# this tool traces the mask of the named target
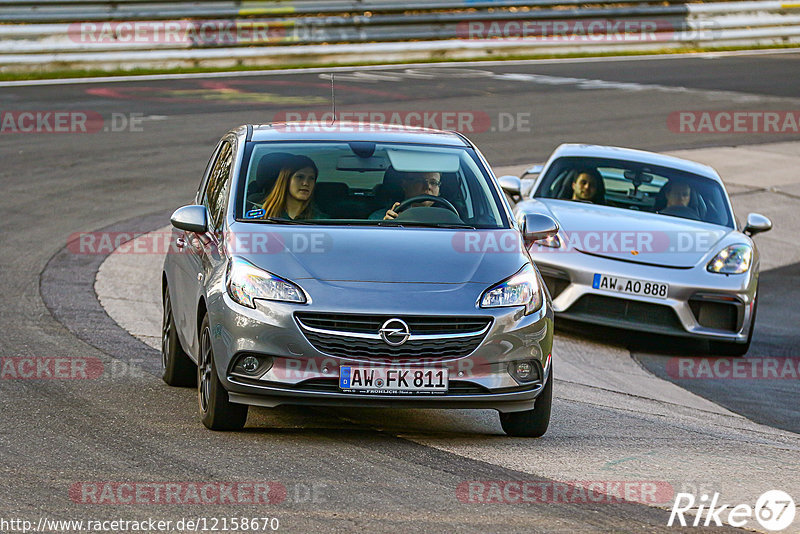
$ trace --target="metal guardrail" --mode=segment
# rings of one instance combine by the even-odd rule
[[[344,0],[273,2],[223,2],[211,0],[181,0],[157,3],[151,0],[0,0],[0,71],[76,68],[110,69],[140,67],[258,65],[492,57],[505,55],[558,54],[579,51],[647,50],[688,47],[800,44],[800,2],[762,1],[726,1],[685,4],[670,0],[653,4],[631,0],[593,0],[586,8],[585,0],[431,0],[423,3],[401,4],[394,0]]]
[[[201,0],[197,2],[166,3],[149,0],[99,3],[91,4],[78,0],[67,0],[63,3],[37,4],[21,9],[17,2],[25,2],[29,0],[5,0],[13,3],[5,4],[0,1],[0,19],[12,22],[39,22],[125,20],[161,20],[187,18],[223,18],[293,14],[298,15],[374,13],[441,10],[534,8],[558,6],[581,6],[581,0],[430,0],[405,3],[394,0],[322,0],[318,2],[311,0],[273,1],[225,1]],[[594,4],[627,4],[640,3],[632,0],[594,0]]]
[[[196,18],[227,18],[265,16],[340,14],[349,16],[354,14],[399,13],[469,10],[535,11],[545,8],[572,9],[576,12],[596,6],[604,9],[610,6],[638,6],[640,10],[647,11],[656,7],[666,5],[686,6],[683,0],[667,0],[649,3],[638,0],[431,0],[404,3],[397,0],[282,0],[236,0],[232,1],[208,0],[180,0],[169,2],[154,0],[0,0],[0,22],[40,23],[51,22],[119,20],[162,20]],[[772,3],[774,2],[740,2],[746,4]]]
[[[68,20],[140,20],[176,18],[258,16],[286,14],[368,13],[477,9],[524,9],[560,6],[610,5],[643,4],[642,0],[541,0],[430,0],[411,2],[403,2],[396,0],[214,0],[117,0],[0,0],[0,20],[19,22],[56,22]],[[659,4],[682,4],[685,0],[665,0]]]

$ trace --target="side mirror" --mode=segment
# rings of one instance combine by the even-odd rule
[[[208,212],[205,206],[199,205],[189,205],[177,209],[171,216],[171,223],[175,228],[186,231],[202,234],[208,232]]]
[[[541,173],[544,168],[544,164],[535,164],[530,167],[524,171],[521,177],[524,178],[528,176],[537,176]]]
[[[759,233],[768,231],[772,229],[772,223],[770,219],[758,213],[750,213],[747,217],[746,224],[743,232],[748,235],[753,236]]]
[[[505,193],[513,198],[514,197],[520,196],[521,182],[519,178],[515,176],[511,175],[505,175],[498,179],[499,184]]]
[[[527,248],[536,241],[556,236],[559,230],[559,225],[554,219],[548,216],[539,214],[525,214],[522,220],[522,234]]]

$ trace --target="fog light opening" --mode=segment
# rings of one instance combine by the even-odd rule
[[[239,356],[232,370],[232,374],[250,378],[259,377],[268,371],[272,366],[273,362],[272,357],[264,355],[246,353]]]
[[[515,370],[516,374],[520,379],[525,380],[529,379],[533,371],[533,365],[529,362],[518,362]]]
[[[509,367],[509,372],[519,383],[528,383],[541,380],[541,376],[540,367],[532,360],[524,360],[520,361],[510,362]]]
[[[247,356],[242,359],[242,367],[246,373],[253,373],[258,369],[259,363],[258,359],[253,356]]]

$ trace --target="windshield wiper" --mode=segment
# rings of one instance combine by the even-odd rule
[[[318,223],[310,220],[304,220],[284,218],[274,217],[269,217],[265,219],[255,220],[252,222],[267,222],[277,224],[303,225],[314,225]]]
[[[245,222],[278,224],[301,225],[373,226],[394,227],[423,227],[476,230],[476,226],[460,223],[435,223],[411,221],[383,220],[337,220],[333,219],[329,220],[324,219],[318,220],[306,220],[290,219],[275,217],[271,217],[264,219],[250,219]]]
[[[468,229],[475,230],[475,227],[467,224],[461,223],[440,223],[426,222],[408,221],[404,221],[401,223],[397,223],[405,226],[424,227],[444,228],[453,229]]]
[[[434,223],[433,226],[440,228],[463,229],[477,230],[475,226],[462,223]]]

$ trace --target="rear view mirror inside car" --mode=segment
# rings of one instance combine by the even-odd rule
[[[655,177],[651,174],[639,171],[627,170],[624,173],[624,178],[633,182],[638,185],[646,183],[651,183]]]

